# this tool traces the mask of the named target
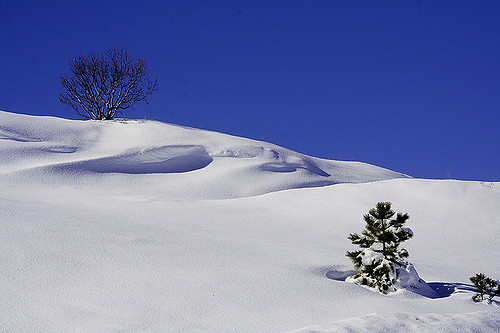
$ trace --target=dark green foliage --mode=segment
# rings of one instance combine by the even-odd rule
[[[360,251],[347,251],[346,256],[347,256],[351,259],[353,263],[355,268],[359,270],[360,268],[361,270],[362,263],[362,259],[360,255],[363,252],[359,250]]]
[[[356,269],[360,271],[354,278],[357,282],[370,287],[377,288],[382,292],[386,292],[393,288],[393,285],[397,277],[397,271],[394,265],[404,265],[408,256],[408,252],[404,249],[398,249],[401,243],[411,238],[413,234],[411,230],[403,226],[409,218],[408,214],[396,213],[392,210],[390,202],[378,202],[376,207],[370,210],[368,214],[364,215],[365,227],[361,234],[353,233],[347,238],[354,244],[359,246],[362,250],[352,251],[348,251],[346,254],[352,261]]]
[[[361,271],[358,276],[366,275],[370,278],[363,277],[364,284],[372,288],[377,288],[383,292],[387,292],[390,288],[394,282],[393,276],[394,274],[394,270],[391,264],[387,262],[379,263],[381,262],[374,262],[371,264],[365,265],[361,267]]]
[[[471,282],[473,283],[475,287],[477,292],[472,298],[474,301],[478,302],[484,300],[484,296],[488,295],[488,299],[491,303],[495,295],[500,295],[500,286],[498,282],[490,278],[485,276],[482,272],[470,278]]]
[[[365,230],[363,230],[361,237],[358,233],[351,234],[348,238],[356,245],[362,248],[370,248],[375,252],[381,253],[388,261],[398,262],[399,257],[407,258],[408,254],[406,250],[398,250],[399,245],[413,236],[411,230],[402,228],[409,218],[408,214],[398,213],[395,219],[390,219],[396,214],[391,208],[391,202],[378,202],[376,208],[370,209],[369,214],[364,215],[364,219],[366,223]],[[347,256],[351,258],[359,270],[359,261],[354,259],[359,255],[361,251],[355,251],[353,252],[348,252]]]

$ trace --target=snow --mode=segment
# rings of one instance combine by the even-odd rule
[[[468,278],[480,272],[499,279],[499,245],[500,183],[491,183],[413,179],[400,173],[362,163],[324,160],[299,154],[273,144],[152,121],[77,121],[0,112],[0,331],[13,332],[283,332],[292,331],[353,332],[500,332],[500,309],[497,301],[492,304],[472,302],[473,289]],[[434,297],[404,290],[386,296],[343,281],[354,269],[344,252],[354,249],[347,236],[364,228],[363,216],[380,201],[392,201],[394,210],[409,213],[408,224],[415,236],[403,244],[410,254],[408,259],[435,293]]]
[[[406,231],[406,234],[407,232],[410,236],[411,238],[413,235],[413,230],[411,228],[403,227],[404,228],[400,228],[405,231]]]
[[[371,265],[375,262],[383,261],[384,260],[384,256],[380,253],[379,252],[375,252],[369,249],[364,249],[360,255],[362,256],[362,264],[366,266]]]
[[[459,332],[498,332],[499,327],[499,322],[498,315],[488,312],[476,312],[458,315],[436,314],[422,314],[418,315],[406,313],[371,314],[361,318],[356,318],[339,321],[326,327],[318,327],[314,326],[303,329],[292,331],[296,333],[319,333],[342,332],[364,332],[375,333],[398,332],[419,333],[448,332],[452,333]]]

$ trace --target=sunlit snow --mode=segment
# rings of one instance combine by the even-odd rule
[[[500,278],[499,248],[500,183],[490,183],[415,179],[383,168],[362,163],[324,160],[303,155],[273,144],[152,121],[77,121],[0,112],[0,330],[7,332],[441,332],[500,332],[500,310],[498,296],[493,304],[472,302],[473,291],[469,277],[481,272],[496,279]],[[415,236],[404,244],[411,262],[433,292],[405,289],[385,296],[344,281],[354,271],[345,251],[355,249],[346,236],[364,228],[363,216],[380,201],[391,201],[395,211],[410,214],[407,225]],[[412,284],[414,273],[408,272],[408,284]]]

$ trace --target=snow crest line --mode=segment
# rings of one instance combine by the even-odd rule
[[[69,169],[73,171],[78,170],[89,171],[99,173],[121,173],[134,174],[157,173],[182,173],[201,169],[209,165],[213,160],[203,146],[187,145],[174,145],[146,149],[127,154],[95,159],[79,162],[70,163],[57,166],[59,170]]]

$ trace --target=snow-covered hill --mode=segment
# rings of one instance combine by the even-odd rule
[[[499,248],[500,183],[420,180],[363,163],[324,160],[306,156],[268,143],[150,121],[78,121],[0,113],[0,331],[11,332],[283,332],[287,331],[316,332],[499,332],[500,306],[474,303],[468,277],[480,272],[500,279]],[[420,276],[436,291],[434,297],[406,291],[386,296],[340,281],[353,268],[344,253],[353,248],[346,236],[351,232],[360,232],[364,224],[362,216],[379,201],[392,201],[394,210],[410,213],[409,225],[416,235],[405,245]]]
[[[257,195],[286,189],[323,186],[341,183],[358,183],[408,177],[399,173],[363,163],[324,160],[306,156],[272,144],[223,134],[150,121],[115,121],[109,122],[67,120],[49,117],[36,117],[0,112],[0,147],[3,157],[0,163],[0,173],[16,174],[23,178],[44,178],[36,180],[52,182],[51,176],[58,178],[63,177],[81,181],[92,187],[113,187],[114,182],[130,182],[151,194],[187,198],[231,198]]]

